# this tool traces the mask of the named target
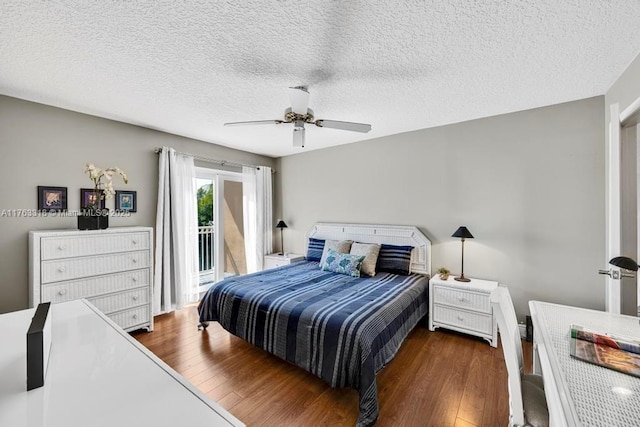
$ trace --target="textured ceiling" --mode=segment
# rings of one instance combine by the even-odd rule
[[[403,132],[595,96],[604,94],[640,51],[640,1],[563,0],[335,1],[318,0],[242,1],[81,1],[48,1],[0,0],[0,93],[275,157]],[[308,126],[306,148],[292,148],[291,125],[223,127],[225,121],[280,119],[289,102],[286,87],[306,84],[311,92],[310,105],[317,118],[372,123],[373,129],[368,135]]]

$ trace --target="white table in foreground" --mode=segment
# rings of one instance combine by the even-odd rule
[[[629,375],[570,357],[570,328],[572,324],[583,326],[584,328],[609,333],[640,337],[640,323],[637,317],[625,316],[599,311],[535,301],[530,301],[529,305],[534,328],[534,370],[540,370],[543,376],[551,426],[583,426],[624,427],[640,425],[640,378]]]
[[[76,300],[52,305],[50,311],[52,318],[52,343],[49,365],[44,387],[26,392],[26,333],[35,309],[31,309],[0,315],[0,422],[0,426],[23,427],[39,427],[110,426],[127,427],[152,426],[156,427],[197,426],[240,426],[244,425],[220,406],[210,400],[154,355],[138,343],[85,300]]]

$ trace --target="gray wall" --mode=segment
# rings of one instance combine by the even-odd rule
[[[0,141],[2,149],[0,160],[0,180],[2,187],[0,211],[14,209],[37,209],[36,186],[41,185],[68,187],[68,206],[71,211],[79,208],[79,188],[91,188],[91,181],[82,173],[85,162],[92,162],[101,167],[118,166],[128,173],[129,186],[116,181],[116,188],[136,190],[138,198],[138,212],[127,218],[110,217],[110,226],[155,226],[157,190],[158,159],[153,149],[159,146],[170,146],[179,151],[242,163],[274,166],[274,159],[147,129],[0,95]],[[28,303],[28,231],[36,229],[76,229],[76,217],[20,218],[6,216],[0,216],[0,313],[26,308]],[[113,200],[108,200],[107,207],[113,209]]]
[[[287,250],[305,254],[305,233],[315,222],[326,221],[416,225],[433,241],[433,267],[446,266],[456,273],[460,271],[460,241],[449,236],[461,225],[466,225],[476,238],[465,243],[465,274],[471,277],[497,280],[509,287],[520,318],[528,312],[527,300],[537,299],[600,309],[604,308],[603,279],[595,273],[604,258],[604,129],[603,96],[579,101],[381,138],[287,157],[280,159],[276,177],[281,191],[281,215],[290,227],[285,232]]]

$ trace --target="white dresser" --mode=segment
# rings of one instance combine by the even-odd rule
[[[471,279],[469,283],[456,281],[452,275],[446,280],[441,280],[436,276],[430,279],[429,288],[429,330],[433,331],[439,327],[445,328],[484,338],[494,347],[497,347],[497,325],[492,309],[490,299],[491,291],[498,286],[498,282],[475,279]]]
[[[149,227],[118,227],[103,230],[87,231],[72,230],[54,231],[30,231],[29,236],[30,268],[30,306],[33,307],[42,302],[57,303],[82,298],[86,298],[122,328],[128,331],[143,328],[153,330],[153,319],[151,310],[153,229]]]

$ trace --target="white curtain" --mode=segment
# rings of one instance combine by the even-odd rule
[[[263,256],[272,252],[273,225],[272,220],[272,189],[271,168],[262,166],[257,168],[249,167],[243,167],[243,210],[245,245],[247,272],[251,273],[263,270]]]
[[[198,263],[196,192],[195,170],[193,157],[177,154],[173,148],[164,147],[159,155],[159,173],[156,227],[156,244],[153,307],[154,315],[182,308],[186,304],[197,301],[199,280]]]

